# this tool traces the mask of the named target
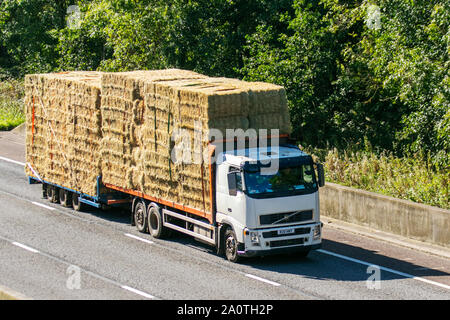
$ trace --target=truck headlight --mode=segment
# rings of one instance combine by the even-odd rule
[[[321,228],[320,224],[319,224],[315,226],[313,230],[313,240],[317,240],[320,239],[321,235]]]
[[[253,231],[249,231],[246,227],[244,230],[244,236],[248,236],[249,237],[252,244],[258,246],[259,244],[259,239],[258,232]]]
[[[255,244],[259,244],[259,237],[257,232],[250,232],[250,238],[251,242]]]

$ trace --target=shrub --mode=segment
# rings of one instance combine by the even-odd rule
[[[8,80],[0,82],[0,130],[9,130],[19,125],[25,121],[23,100],[24,96],[24,91],[23,82],[16,80]]]
[[[428,158],[418,154],[414,154],[404,157],[395,157],[392,153],[382,152],[378,154],[373,151],[339,151],[334,148],[329,150],[321,149],[306,148],[308,152],[312,153],[314,158],[324,162],[327,181],[347,186],[353,187],[419,203],[450,209],[449,189],[450,173],[449,168],[441,167],[434,163]]]

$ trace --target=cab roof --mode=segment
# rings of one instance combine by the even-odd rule
[[[232,165],[238,166],[242,166],[246,163],[256,163],[259,161],[268,161],[274,159],[282,159],[304,157],[308,157],[309,155],[299,149],[295,146],[280,146],[278,147],[254,148],[241,149],[223,152],[222,158],[219,154],[219,159]]]

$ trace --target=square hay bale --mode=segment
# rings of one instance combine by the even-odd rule
[[[25,79],[26,130],[26,160],[40,177],[44,180],[91,195],[96,196],[96,177],[101,174],[100,167],[101,116],[100,111],[100,73],[94,72],[67,72],[61,73],[27,75]],[[26,170],[27,175],[35,175],[27,165]]]
[[[136,190],[155,197],[160,198],[203,211],[209,211],[211,207],[209,196],[210,182],[209,164],[202,162],[202,155],[208,147],[208,139],[211,129],[218,129],[225,137],[226,129],[280,129],[281,133],[289,133],[290,129],[285,93],[282,87],[264,83],[250,83],[234,79],[206,77],[193,72],[174,69],[153,71],[141,71],[104,74],[102,78],[102,167],[103,181],[123,188]],[[175,137],[176,133],[181,134],[185,137]],[[200,139],[196,130],[200,129]],[[175,162],[176,159],[184,161]],[[174,150],[176,144],[178,149]]]
[[[149,195],[202,211],[210,211],[210,173],[208,160],[203,158],[208,149],[210,133],[216,128],[226,139],[226,129],[280,129],[280,133],[291,133],[285,92],[282,87],[265,83],[252,83],[233,79],[208,77],[194,72],[175,69],[123,72],[117,73],[77,72],[26,76],[27,136],[27,160],[43,179],[92,195],[96,195],[96,177],[101,175],[104,183],[142,192]]]

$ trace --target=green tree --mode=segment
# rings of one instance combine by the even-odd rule
[[[245,65],[241,70],[247,80],[259,80],[273,82],[286,87],[294,132],[294,137],[304,142],[318,146],[324,146],[327,142],[334,145],[341,141],[345,141],[345,128],[337,126],[339,119],[339,111],[342,93],[335,94],[334,86],[339,68],[338,62],[342,60],[341,53],[347,42],[354,40],[350,34],[354,25],[344,25],[336,29],[328,14],[328,2],[324,1],[304,0],[294,1],[295,16],[291,19],[283,15],[282,20],[288,19],[289,24],[284,33],[279,33],[270,25],[262,25],[257,28],[257,32],[247,38],[249,54],[245,61]]]
[[[293,123],[295,137],[304,143],[319,146],[331,145],[344,149],[360,149],[367,145],[395,151],[398,155],[416,153],[429,154],[444,167],[449,163],[449,38],[449,1],[430,1],[390,0],[370,1],[344,0],[295,0],[295,16],[289,20],[289,28],[280,34],[271,25],[261,24],[255,33],[247,37],[247,48],[250,52],[241,71],[247,80],[260,80],[273,82],[286,86]],[[374,25],[371,19],[373,8],[377,9],[378,19]]]
[[[69,4],[68,0],[47,1],[45,0],[4,0],[0,2],[0,69],[9,74],[16,76],[20,76],[26,73],[50,71],[56,67],[58,54],[56,50],[57,39],[55,35],[54,31],[63,28],[65,24],[65,13],[66,9]]]
[[[175,67],[197,71],[209,75],[239,77],[239,69],[243,66],[244,48],[246,35],[253,33],[258,24],[269,23],[275,26],[282,25],[279,18],[286,11],[292,11],[291,0],[279,0],[275,1],[263,0],[181,0],[157,1],[95,0],[78,2],[84,15],[80,26],[76,29],[66,28],[60,32],[59,43],[60,65],[66,68],[96,68],[113,71],[139,69],[151,69],[167,67]]]
[[[219,76],[239,77],[245,55],[246,36],[255,32],[258,25],[265,24],[270,24],[276,29],[285,29],[285,23],[280,21],[280,17],[287,12],[292,12],[291,0],[195,0],[175,0],[172,5],[173,13],[173,23],[169,35],[168,43],[164,51],[170,65],[186,69],[194,70],[208,75]]]

